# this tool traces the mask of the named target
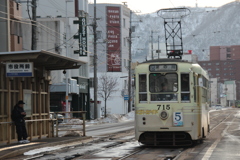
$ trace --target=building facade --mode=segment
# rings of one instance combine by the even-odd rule
[[[97,20],[97,31],[98,35],[97,46],[97,54],[98,58],[97,61],[97,71],[98,77],[103,74],[108,74],[106,75],[112,76],[118,79],[118,86],[116,91],[107,102],[107,113],[113,113],[124,114],[128,112],[127,108],[128,104],[126,98],[124,101],[124,96],[128,95],[128,75],[129,49],[129,38],[130,16],[130,10],[127,6],[119,4],[97,4],[96,7]],[[93,18],[94,12],[94,4],[89,4],[89,14],[90,18]],[[93,77],[94,68],[91,64],[90,71],[90,77]],[[90,49],[93,48],[93,35],[91,40],[90,38]],[[103,101],[103,99],[98,98],[98,101]],[[91,88],[91,93],[93,93],[93,88]],[[91,94],[91,98],[93,99],[93,94]],[[91,31],[89,35],[92,35]],[[89,50],[92,52],[94,50]]]
[[[22,42],[23,44],[22,37],[22,27],[21,18],[22,20],[21,12],[22,14],[21,4],[17,3],[13,0],[1,0],[0,3],[0,17],[1,21],[0,26],[0,31],[1,35],[0,42],[0,52],[13,51],[21,51],[22,49]]]
[[[37,2],[37,49],[44,50],[56,53],[60,55],[79,60],[86,62],[89,62],[89,55],[80,56],[80,54],[75,54],[79,49],[81,43],[77,39],[81,32],[80,31],[79,26],[82,26],[77,22],[75,25],[74,21],[77,21],[84,16],[84,18],[88,17],[88,13],[87,0],[59,0],[58,3],[51,1],[46,0],[42,0]],[[50,87],[51,96],[50,97],[50,111],[65,111],[68,105],[69,110],[77,111],[82,110],[89,110],[89,69],[88,64],[84,64],[78,69],[51,71],[51,81],[52,83]],[[24,24],[23,35],[24,42],[23,45],[24,49],[30,50],[31,46],[31,25],[27,24]],[[28,3],[23,3],[23,16],[25,21],[29,23],[29,16],[26,10],[30,10],[29,12],[31,13],[31,7],[28,7]],[[68,78],[68,87],[67,89],[66,80]],[[68,104],[66,104],[66,98],[68,98]],[[87,34],[87,28],[85,24],[86,32]],[[68,94],[66,97],[66,94],[68,88]]]
[[[236,94],[236,104],[240,103],[240,72],[239,74],[238,69],[240,66],[240,45],[235,45],[233,46],[211,46],[210,49],[210,60],[208,61],[200,61],[198,62],[204,69],[208,71],[210,78],[218,78],[219,82],[220,83],[224,84],[226,80],[227,81],[231,81],[234,80],[236,85],[236,90],[234,91]]]

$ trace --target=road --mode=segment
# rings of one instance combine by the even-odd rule
[[[214,110],[210,112],[211,130],[210,134],[206,138],[203,143],[188,148],[178,147],[170,147],[166,148],[162,147],[147,147],[140,144],[134,139],[134,122],[131,121],[122,123],[107,124],[91,126],[87,126],[87,136],[95,136],[94,140],[75,145],[40,155],[39,160],[43,160],[50,159],[55,160],[59,159],[68,160],[72,159],[83,160],[83,159],[108,160],[122,159],[131,160],[149,160],[153,159],[160,160],[169,160],[173,159],[178,160],[213,160],[240,159],[240,154],[238,146],[240,145],[240,109],[236,109],[230,108],[231,109],[219,110],[220,111]],[[17,159],[31,159],[31,156],[21,156]]]
[[[115,124],[116,123],[112,124],[105,124],[92,126],[88,126],[86,129],[86,135],[89,136],[97,136],[101,135],[114,133],[123,131],[133,129],[134,127],[134,121],[126,121],[128,122],[124,122]]]
[[[213,160],[225,160],[240,159],[239,144],[240,146],[240,130],[239,126],[240,122],[240,117],[239,113],[240,109],[226,109],[228,110],[223,110],[219,111],[211,112],[211,132],[206,138],[203,144],[198,145],[193,148],[190,148],[186,150],[180,155],[178,156],[178,160]]]

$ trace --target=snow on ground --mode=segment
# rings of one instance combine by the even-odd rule
[[[136,112],[133,111],[129,112],[129,113],[125,115],[117,114],[110,114],[106,116],[108,117],[104,118],[98,118],[94,120],[86,121],[86,126],[98,124],[109,123],[117,123],[127,121],[134,120],[135,114],[135,113]],[[70,119],[72,120],[68,120],[70,121],[66,123],[60,123],[59,126],[64,126],[66,124],[70,124],[74,125],[71,127],[74,128],[78,127],[83,124],[83,121],[79,119]]]
[[[234,115],[235,117],[240,119],[240,111],[239,111]]]
[[[95,120],[91,120],[90,122],[87,122],[87,125],[94,125],[106,123],[116,123],[129,121],[134,120],[135,114],[135,112],[133,111],[125,115],[115,114],[106,115],[108,116],[105,118],[99,118]],[[63,145],[59,145],[52,147],[45,147],[28,151],[29,152],[25,152],[24,155],[35,155],[37,154],[46,152],[60,149],[69,145],[72,145],[70,144],[65,144]],[[79,127],[80,126],[75,124],[82,124],[82,120],[77,119],[73,119],[69,121],[68,124],[73,124],[72,128],[77,127]],[[67,133],[64,135],[68,135]],[[80,136],[79,134],[78,136]]]
[[[24,153],[24,155],[33,155],[45,152],[47,152],[55,150],[60,149],[66,146],[62,145],[58,145],[60,146],[49,147],[45,147],[37,149],[31,150],[27,152]]]
[[[135,113],[136,112],[133,111],[129,112],[129,113],[125,115],[115,114],[110,114],[106,116],[108,117],[104,118],[99,118],[95,120],[90,120],[92,121],[87,122],[87,125],[101,124],[106,123],[117,123],[127,121],[134,120],[135,114]]]

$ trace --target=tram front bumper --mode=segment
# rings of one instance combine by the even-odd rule
[[[145,131],[154,132],[162,132],[166,131],[177,132],[179,131],[188,132],[192,131],[193,128],[191,127],[151,127],[141,126],[136,129],[140,132],[147,132]]]

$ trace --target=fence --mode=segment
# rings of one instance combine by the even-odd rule
[[[61,126],[65,126],[78,125],[82,125],[82,130],[83,136],[86,136],[85,122],[86,118],[86,111],[72,111],[70,112],[54,112],[54,114],[65,114],[80,113],[82,116],[82,118],[72,118],[69,116],[67,116],[71,118],[65,118],[65,121],[69,121],[67,120],[71,119],[69,120],[73,119],[82,120],[82,123],[76,124],[77,123],[71,124],[67,123],[61,124]],[[59,129],[59,122],[58,124],[59,118],[56,118],[56,137],[60,136],[59,135],[59,131],[80,131],[81,133],[81,130],[77,129],[69,128]]]
[[[27,120],[25,121],[29,139],[31,140],[35,138],[41,139],[43,137],[53,137],[54,134],[53,125],[54,127],[53,122],[55,120],[49,119],[37,119],[35,120]],[[17,139],[15,127],[14,122],[0,122],[0,137],[2,138],[0,142],[10,144],[12,140],[13,141],[16,141]]]
[[[35,138],[41,139],[44,137],[50,138],[55,136],[54,122],[56,122],[56,137],[58,137],[59,127],[58,119],[52,119],[48,118],[50,119],[42,119],[26,120],[26,127],[28,134],[29,139],[32,140]],[[5,143],[9,144],[13,141],[17,141],[17,137],[15,127],[14,122],[0,122],[0,145],[1,143]],[[73,111],[71,112],[54,112],[55,114],[66,113],[70,114],[74,113],[78,113],[82,115],[82,123],[80,124],[73,124],[76,125],[80,125],[84,126],[82,128],[83,136],[87,135],[86,134],[85,127],[85,123],[86,111]],[[78,131],[80,130],[67,129],[70,131]],[[80,119],[78,118],[66,118],[69,119]],[[63,125],[69,125],[67,123]]]

